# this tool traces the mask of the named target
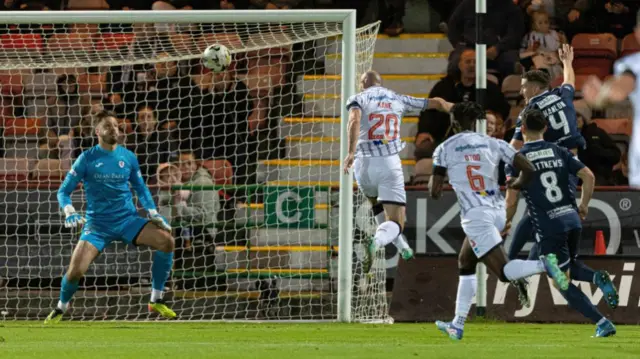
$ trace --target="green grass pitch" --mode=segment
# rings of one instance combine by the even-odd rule
[[[596,339],[592,338],[594,325],[553,325],[492,323],[467,325],[463,342],[454,342],[443,335],[431,323],[382,325],[324,323],[318,324],[271,324],[187,323],[169,322],[147,323],[62,323],[53,327],[45,327],[34,322],[0,322],[0,359],[43,359],[122,359],[169,358],[173,359],[212,358],[306,359],[315,358],[382,358],[387,359],[420,358],[464,359],[497,358],[519,359],[534,358],[612,358],[616,359],[640,358],[640,328],[636,326],[619,326],[617,337]]]

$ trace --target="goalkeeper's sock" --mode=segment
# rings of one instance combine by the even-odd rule
[[[59,300],[57,307],[62,311],[66,311],[68,307],[68,304],[73,296],[77,290],[79,285],[79,281],[69,281],[66,275],[64,275],[62,280],[60,293]]]
[[[473,298],[475,297],[477,288],[477,279],[475,273],[470,275],[460,275],[459,280],[456,301],[455,316],[452,323],[456,328],[463,329],[464,325],[472,304]]]
[[[155,302],[155,300],[162,299],[162,294],[164,290],[165,285],[170,273],[173,263],[173,252],[169,253],[164,252],[157,250],[155,250],[152,266],[152,293],[151,302]]]
[[[581,314],[595,323],[599,323],[604,317],[598,310],[591,302],[588,298],[578,287],[571,283],[566,291],[561,291],[562,294],[567,301],[569,306],[581,313]]]
[[[388,244],[395,240],[400,234],[400,226],[397,222],[391,221],[387,221],[378,226],[374,239],[375,237],[376,248],[384,248]]]

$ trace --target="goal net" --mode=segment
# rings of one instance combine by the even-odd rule
[[[166,23],[130,16],[132,23],[83,23],[90,12],[70,12],[65,24],[47,24],[42,21],[4,27],[0,32],[0,95],[3,126],[0,165],[0,301],[1,319],[43,319],[57,302],[61,280],[82,231],[65,229],[55,194],[78,154],[98,143],[93,129],[95,113],[104,110],[114,111],[120,123],[121,144],[137,154],[143,175],[161,211],[172,223],[176,241],[175,264],[164,295],[181,320],[335,320],[337,315],[338,277],[338,188],[340,151],[341,71],[341,23],[313,21],[293,23]],[[158,317],[148,313],[152,251],[114,242],[93,262],[72,301],[67,318],[75,320],[153,320]],[[351,319],[355,321],[386,321],[387,315],[385,252],[381,250],[369,275],[362,273],[363,248],[359,242],[376,231],[366,199],[354,194],[354,214]],[[356,75],[371,68],[378,23],[356,30]],[[201,52],[211,44],[225,44],[233,54],[232,64],[225,72],[213,73],[201,65]],[[81,187],[71,197],[79,212],[86,208]]]

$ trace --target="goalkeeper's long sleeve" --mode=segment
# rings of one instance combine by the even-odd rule
[[[135,156],[132,156],[131,163],[132,167],[133,167],[129,178],[129,182],[136,193],[138,198],[142,205],[147,211],[152,210],[156,210],[156,206],[152,196],[150,192],[143,179],[138,160]]]
[[[62,209],[69,205],[72,205],[71,196],[72,193],[80,182],[82,181],[86,172],[86,162],[84,152],[76,160],[73,165],[71,169],[67,174],[64,180],[57,193],[57,197],[59,204]]]

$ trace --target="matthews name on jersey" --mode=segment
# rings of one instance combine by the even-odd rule
[[[516,127],[513,139],[523,141],[521,129],[522,121],[522,114],[529,109],[539,109],[544,115],[548,122],[548,127],[544,135],[546,141],[551,142],[568,149],[582,148],[585,144],[584,139],[579,131],[578,132],[576,113],[573,103],[575,92],[574,86],[565,84],[559,87],[549,90],[531,98],[528,104],[520,114],[517,120]]]
[[[629,184],[636,188],[640,187],[640,99],[640,69],[640,52],[618,59],[614,65],[614,75],[619,76],[626,73],[636,78],[636,86],[629,96],[629,98],[632,103],[634,110],[634,115],[631,140],[628,156],[629,176]]]
[[[142,177],[136,156],[124,147],[118,146],[112,151],[104,150],[99,144],[80,154],[67,175],[58,193],[58,198],[61,208],[71,204],[71,194],[81,180],[83,183],[87,206],[85,211],[88,222],[94,221],[104,223],[117,223],[130,216],[137,216],[137,211],[133,199],[131,188],[135,190],[144,208],[149,209],[155,209],[155,203]]]
[[[505,209],[504,199],[500,191],[500,187],[498,183],[498,176],[499,164],[501,160],[508,164],[512,163],[517,152],[514,148],[504,141],[470,131],[465,131],[451,137],[437,147],[434,152],[433,159],[433,165],[446,168],[450,183],[456,193],[463,217],[472,208],[485,206],[500,209]]]
[[[400,137],[400,131],[403,114],[407,112],[419,112],[427,108],[428,99],[414,97],[398,94],[393,91],[381,86],[372,86],[348,99],[346,104],[347,110],[358,108],[362,111],[358,141],[355,157],[378,157],[387,156],[399,153],[406,146]]]
[[[520,151],[527,159],[533,163],[535,170],[535,175],[529,184],[521,189],[528,206],[528,211],[538,235],[542,237],[563,233],[576,228],[581,228],[581,221],[577,209],[575,196],[571,184],[571,176],[575,176],[585,166],[566,149],[549,142],[541,140],[525,143]],[[519,175],[519,171],[512,166],[506,166],[507,176],[514,177]]]

